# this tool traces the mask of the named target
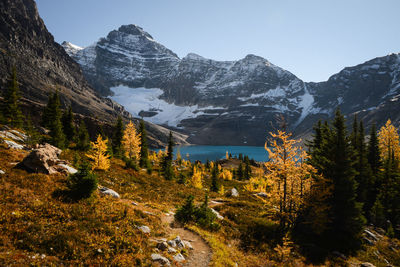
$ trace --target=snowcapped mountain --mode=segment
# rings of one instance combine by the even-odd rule
[[[330,116],[338,105],[347,114],[373,109],[399,93],[399,55],[395,54],[375,59],[354,67],[347,68],[331,77],[328,81],[320,83],[305,83],[293,74],[256,55],[248,55],[244,58],[236,61],[216,61],[191,53],[181,59],[173,52],[155,41],[152,36],[136,25],[123,25],[92,45],[82,49],[66,42],[63,45],[68,54],[80,64],[89,83],[101,93],[105,95],[112,95],[111,98],[124,106],[135,116],[142,116],[148,121],[173,127],[191,134],[190,141],[201,144],[259,145],[264,143],[267,132],[272,129],[277,114],[284,114],[290,128],[299,132],[309,131],[316,119]]]

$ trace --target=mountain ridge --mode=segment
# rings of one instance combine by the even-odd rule
[[[399,94],[399,53],[373,59],[352,67],[347,67],[330,77],[326,82],[304,82],[294,74],[275,65],[263,57],[250,54],[241,59],[233,61],[219,61],[205,58],[194,53],[190,53],[181,59],[170,50],[157,42],[140,27],[132,24],[122,26],[117,30],[111,31],[106,38],[101,38],[99,42],[70,56],[80,63],[89,82],[101,93],[109,96],[124,106],[129,106],[124,99],[129,97],[129,90],[119,90],[124,86],[132,89],[131,94],[147,92],[139,88],[160,89],[163,94],[136,95],[148,103],[148,107],[141,105],[143,111],[131,106],[131,112],[145,116],[149,120],[180,130],[191,135],[189,141],[200,144],[259,145],[264,144],[266,132],[275,128],[276,116],[284,113],[289,129],[300,135],[310,131],[312,125],[317,120],[331,117],[335,109],[339,106],[348,117],[356,113],[371,120],[382,116],[371,115],[372,109],[391,100],[386,96]],[[157,99],[176,106],[175,109],[186,107],[182,112],[188,115],[171,120],[160,121],[159,117],[166,117],[165,110],[151,106],[151,99]],[[87,52],[92,52],[92,61],[84,61]]]

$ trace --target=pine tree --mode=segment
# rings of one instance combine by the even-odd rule
[[[40,135],[35,129],[32,122],[31,117],[29,114],[26,119],[25,126],[25,132],[28,138],[27,137],[26,144],[28,145],[32,148],[34,145],[39,143],[40,139]]]
[[[360,241],[360,237],[362,228],[365,222],[361,212],[361,205],[356,200],[356,195],[357,185],[355,179],[356,172],[354,168],[354,163],[352,157],[354,153],[346,133],[345,120],[342,114],[337,109],[333,123],[332,135],[328,141],[329,150],[325,157],[329,160],[323,170],[324,177],[328,179],[333,184],[332,195],[328,200],[330,208],[330,218],[332,218],[328,232],[331,244],[334,248],[346,251],[352,250],[359,247]]]
[[[90,145],[89,135],[87,130],[85,122],[82,119],[78,130],[77,139],[77,146],[76,146],[78,150],[85,151],[89,149]]]
[[[62,148],[65,146],[65,137],[63,131],[61,119],[62,115],[60,107],[60,101],[58,91],[54,92],[49,98],[47,105],[43,111],[42,124],[50,130],[49,134],[51,138],[51,143],[57,147]]]
[[[171,131],[170,130],[168,142],[167,155],[167,159],[170,161],[174,160],[173,159],[173,148],[175,145],[174,141],[173,140],[173,136]]]
[[[119,115],[115,126],[114,127],[114,134],[112,140],[113,155],[116,157],[121,157],[122,155],[122,141],[124,133],[124,126],[122,120],[122,119]]]
[[[368,160],[367,150],[365,142],[364,129],[362,121],[360,121],[356,139],[356,149],[357,163],[355,164],[357,175],[356,173],[355,179],[358,185],[357,190],[357,201],[363,203],[364,214],[369,214],[369,209],[370,211],[371,206],[367,205],[369,192],[370,188],[374,186],[374,179]]]
[[[139,158],[141,141],[140,138],[140,133],[137,133],[134,124],[130,121],[126,127],[123,137],[122,142],[123,148],[125,152],[125,157],[126,157],[131,160],[135,160],[135,161]]]
[[[71,141],[75,139],[76,131],[75,133],[74,117],[71,106],[68,106],[70,107],[66,110],[64,112],[62,116],[62,122],[63,132],[66,138],[66,144],[68,147],[68,145]]]
[[[216,192],[218,192],[219,188],[218,179],[218,170],[215,165],[211,171],[211,191]]]
[[[236,172],[237,174],[237,179],[240,180],[244,180],[244,174],[245,170],[244,169],[243,164],[241,161],[238,166],[238,168]]]
[[[140,144],[140,158],[139,163],[140,167],[145,168],[149,168],[150,166],[149,160],[148,157],[147,135],[144,122],[145,121],[141,120],[139,126]]]
[[[379,173],[382,166],[382,164],[380,156],[379,143],[376,130],[376,126],[374,122],[370,130],[370,138],[368,148],[368,161],[371,167],[371,168],[373,175],[377,176]]]
[[[244,163],[245,161],[244,174],[244,179],[249,180],[251,177],[252,169],[251,171],[250,161],[248,157],[249,156],[245,156]]]
[[[172,180],[174,177],[174,173],[172,165],[173,157],[173,148],[174,144],[173,139],[172,132],[170,131],[168,142],[167,152],[163,159],[161,163],[162,170],[161,170],[166,180]]]
[[[1,109],[3,116],[3,122],[6,124],[17,127],[21,127],[23,122],[22,117],[22,113],[19,106],[19,101],[20,97],[19,92],[19,87],[17,79],[16,69],[14,66],[12,69],[11,78],[9,82],[9,86],[5,92],[3,101]]]
[[[108,140],[107,139],[103,139],[99,133],[96,142],[91,142],[91,149],[86,155],[86,156],[94,161],[92,165],[92,169],[106,170],[109,169],[110,165],[110,160],[108,155],[107,154],[107,144]]]

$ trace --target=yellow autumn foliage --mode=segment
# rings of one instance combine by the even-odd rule
[[[311,187],[311,175],[316,173],[316,169],[306,162],[307,156],[306,152],[300,147],[295,145],[301,141],[299,140],[291,139],[291,133],[287,133],[278,129],[277,133],[270,133],[272,139],[264,144],[269,156],[269,161],[264,164],[266,172],[259,170],[256,171],[255,177],[251,178],[249,182],[245,187],[248,191],[265,192],[269,195],[267,200],[272,207],[278,212],[285,223],[290,223],[294,221],[298,210],[303,203],[305,194],[309,192]]]
[[[125,156],[130,159],[138,159],[139,157],[141,141],[140,140],[140,134],[138,134],[134,125],[131,121],[130,121],[128,125],[127,125],[123,135],[122,144],[125,152]]]
[[[194,166],[192,179],[192,183],[193,187],[200,189],[204,188],[203,187],[202,180],[202,173],[201,169],[200,169],[196,166]]]
[[[399,136],[397,130],[392,124],[390,119],[389,119],[384,126],[382,126],[378,133],[378,137],[379,147],[381,153],[381,157],[383,158],[387,158],[393,153],[396,159],[399,160],[400,158],[400,151]]]
[[[227,169],[223,169],[222,172],[219,173],[219,178],[226,180],[232,180],[233,177],[232,172]]]
[[[225,190],[223,185],[221,185],[218,191],[218,194],[223,196],[225,194]]]
[[[96,142],[91,142],[91,148],[87,154],[86,155],[86,156],[94,161],[92,165],[92,169],[106,170],[109,169],[110,165],[110,160],[108,155],[107,154],[107,144],[108,140],[107,139],[103,139],[99,133]]]

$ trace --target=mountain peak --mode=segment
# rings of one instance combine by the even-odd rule
[[[193,53],[190,53],[186,55],[183,59],[192,60],[205,60],[207,59],[197,54]]]
[[[121,32],[132,35],[141,35],[151,39],[153,39],[153,38],[150,34],[143,30],[144,29],[134,24],[130,24],[128,25],[123,25],[119,27],[118,31]]]

